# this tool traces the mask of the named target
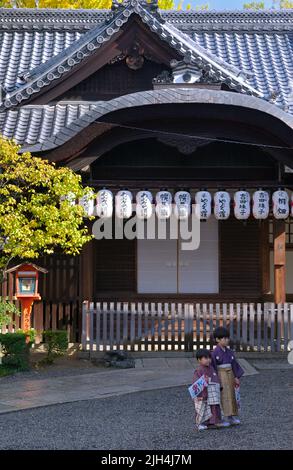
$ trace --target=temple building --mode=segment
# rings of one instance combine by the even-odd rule
[[[76,340],[80,340],[82,325],[81,305],[84,300],[92,302],[183,302],[213,303],[288,302],[293,298],[293,214],[292,208],[293,174],[293,11],[159,11],[156,1],[114,1],[111,10],[0,9],[0,133],[22,145],[20,149],[69,167],[82,174],[83,182],[99,193],[92,212],[98,221],[108,211],[109,219],[119,212],[124,225],[132,214],[128,204],[138,202],[141,219],[148,218],[148,205],[154,203],[157,219],[167,219],[177,209],[177,219],[188,219],[196,201],[200,209],[200,246],[193,250],[184,250],[179,239],[154,237],[150,239],[120,238],[93,240],[85,246],[80,256],[72,257],[55,254],[37,262],[49,271],[40,283],[41,294],[49,316],[49,327],[57,327],[62,308]],[[6,294],[13,294],[12,276],[4,286]],[[91,231],[95,220],[87,222]]]

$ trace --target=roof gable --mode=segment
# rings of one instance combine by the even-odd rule
[[[21,78],[22,82],[15,88],[6,94],[0,106],[1,110],[12,108],[31,99],[33,95],[43,92],[45,88],[51,86],[54,81],[63,80],[66,73],[72,73],[84,61],[115,36],[133,15],[137,15],[143,23],[162,40],[183,57],[188,53],[190,62],[205,71],[211,79],[226,83],[230,88],[240,92],[260,97],[264,97],[263,93],[254,88],[249,82],[250,74],[232,65],[205,49],[184,33],[163,19],[161,15],[150,5],[145,4],[137,0],[131,0],[119,6],[107,15],[106,20],[83,35],[60,53],[38,66],[23,74]]]

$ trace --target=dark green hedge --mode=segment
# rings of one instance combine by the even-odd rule
[[[29,351],[32,343],[26,343],[26,334],[22,332],[17,332],[15,333],[0,334],[0,342],[4,355],[2,359],[3,365],[20,370],[29,370]]]

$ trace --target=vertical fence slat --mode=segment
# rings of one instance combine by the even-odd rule
[[[244,351],[247,351],[247,328],[248,310],[248,306],[247,304],[243,304],[242,321],[242,340],[243,346],[242,346]]]
[[[283,319],[284,331],[284,350],[285,352],[288,351],[288,318],[289,320],[288,311],[288,305],[286,302],[284,305]]]
[[[136,307],[135,303],[131,303],[131,313],[130,336],[130,345],[131,351],[134,351],[135,349],[135,330],[136,312]]]
[[[137,313],[138,317],[137,320],[137,335],[138,351],[141,351],[142,349],[142,317],[143,315],[142,304],[140,301],[137,306]]]
[[[274,342],[275,336],[275,325],[276,327],[275,318],[275,304],[273,303],[270,304],[269,317],[270,336],[270,344],[271,352],[275,352],[275,340]]]
[[[277,333],[276,344],[277,352],[281,352],[281,338],[283,334],[282,315],[283,310],[283,306],[282,304],[278,304],[277,307],[277,329]]]
[[[175,344],[176,346],[175,329],[176,317],[175,308],[175,304],[173,303],[171,303],[171,350],[173,351],[176,349]],[[177,328],[177,332],[178,334],[178,330]]]
[[[207,305],[204,303],[202,307],[203,323],[203,347],[206,348],[207,344]]]
[[[102,315],[101,309],[101,305],[98,301],[98,303],[96,303],[95,311],[96,319],[96,350],[99,351],[100,351],[101,345],[101,313]]]
[[[116,338],[117,350],[120,350],[121,340],[121,302],[117,302],[116,305]]]
[[[261,352],[261,341],[262,323],[262,319],[263,313],[261,304],[258,303],[257,306],[257,351],[260,352]]]
[[[168,303],[164,303],[164,319],[165,317],[164,326],[165,333],[164,336],[164,341],[165,345],[164,348],[165,350],[169,350],[170,345],[169,330],[169,312],[170,312]]]
[[[157,340],[158,350],[161,351],[162,349],[162,326],[163,320],[162,313],[162,305],[163,304],[159,303],[157,305],[157,336],[158,334]]]
[[[252,303],[250,303],[249,310],[249,339],[250,351],[252,351],[254,350],[255,340],[255,305]]]
[[[181,352],[183,346],[182,331],[182,305],[183,304],[179,303],[177,305],[178,324],[178,348]]]
[[[209,334],[208,343],[211,349],[212,349],[212,337],[214,326],[214,306],[213,304],[209,304]]]
[[[128,304],[129,303],[125,302],[123,304],[123,350],[127,350],[128,340]]]

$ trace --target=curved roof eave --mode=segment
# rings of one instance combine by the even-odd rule
[[[91,109],[58,133],[49,138],[42,144],[28,145],[23,145],[21,152],[28,151],[37,153],[51,150],[60,146],[66,143],[91,124],[96,121],[102,120],[103,116],[116,111],[133,107],[139,107],[152,105],[189,103],[190,104],[213,104],[240,107],[248,109],[260,111],[278,120],[293,131],[293,116],[285,112],[276,106],[259,98],[231,92],[206,89],[168,88],[160,90],[150,90],[121,96],[106,102],[99,102],[91,106]],[[40,109],[40,105],[34,107]]]

